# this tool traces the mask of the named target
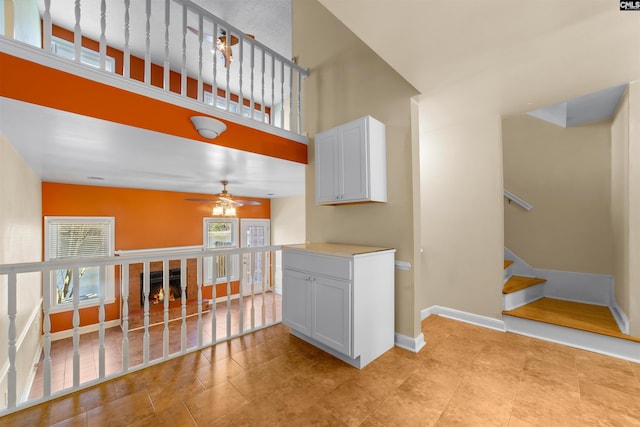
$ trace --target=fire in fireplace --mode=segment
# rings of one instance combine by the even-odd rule
[[[158,304],[163,303],[165,299],[172,301],[182,297],[181,280],[181,272],[180,268],[169,269],[169,290],[168,295],[165,294],[163,286],[163,271],[154,271],[150,272],[149,287],[149,304]],[[140,305],[144,307],[144,273],[140,273]]]

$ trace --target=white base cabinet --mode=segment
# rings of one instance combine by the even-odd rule
[[[301,245],[292,245],[283,247],[283,322],[291,328],[293,334],[330,353],[357,368],[361,368],[394,346],[394,249],[361,246],[314,243]]]

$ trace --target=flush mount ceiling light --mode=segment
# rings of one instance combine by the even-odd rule
[[[211,117],[205,116],[192,116],[191,120],[194,126],[201,136],[208,139],[214,139],[219,135],[226,130],[226,125],[222,122],[218,120]]]

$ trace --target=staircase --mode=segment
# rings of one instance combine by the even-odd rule
[[[503,320],[507,331],[542,339],[633,361],[640,362],[640,338],[635,337],[622,333],[608,306],[598,305],[546,297],[545,293],[546,279],[514,275],[510,272],[514,261],[504,260],[505,276],[503,290]]]

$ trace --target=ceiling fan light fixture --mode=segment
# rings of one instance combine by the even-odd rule
[[[198,133],[203,137],[209,139],[214,139],[227,129],[226,125],[219,120],[206,116],[193,116],[190,118]]]

